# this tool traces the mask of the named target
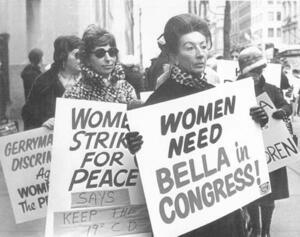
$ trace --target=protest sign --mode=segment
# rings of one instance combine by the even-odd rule
[[[257,100],[260,106],[262,106],[268,115],[269,119],[268,124],[264,127],[263,131],[263,135],[265,147],[265,153],[266,153],[269,172],[273,171],[289,164],[296,161],[299,161],[299,153],[298,149],[291,136],[283,120],[277,120],[272,117],[272,115],[276,110],[275,106],[269,97],[266,92],[257,97]]]
[[[140,92],[140,97],[143,103],[144,102],[145,103],[149,97],[150,97],[153,92],[154,91],[143,91],[145,92]]]
[[[276,87],[280,88],[281,76],[281,64],[268,63],[266,67],[265,69],[264,67],[263,75],[267,83],[269,83],[276,86]]]
[[[221,83],[235,81],[238,76],[239,68],[238,63],[237,61],[229,60],[217,60],[217,69],[218,75],[220,78]]]
[[[44,128],[40,128],[5,136],[0,138],[0,156],[4,174],[15,218],[16,223],[20,223],[42,218],[46,216],[47,204],[48,199],[49,179],[51,156],[51,151],[53,138],[53,134]]]
[[[141,149],[137,154],[138,163],[154,236],[177,236],[207,224],[271,192],[270,185],[261,129],[259,125],[253,121],[249,114],[250,107],[257,105],[252,79],[245,79],[236,82],[223,84],[213,89],[176,99],[170,101],[128,111],[128,117],[131,130],[140,132],[144,142]]]
[[[140,236],[147,236],[146,232],[152,232],[143,194],[135,157],[128,152],[125,135],[128,131],[126,104],[106,103],[95,101],[77,100],[58,98],[56,104],[53,150],[53,155],[50,180],[49,201],[46,224],[46,236],[109,236],[130,235],[144,233]]]

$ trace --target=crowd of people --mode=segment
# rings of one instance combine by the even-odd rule
[[[21,75],[24,84],[25,98],[25,104],[22,110],[25,131],[43,126],[53,129],[55,117],[55,102],[58,97],[120,103],[127,104],[128,109],[154,104],[205,91],[215,87],[219,83],[218,74],[213,66],[207,66],[209,58],[209,50],[212,45],[212,37],[207,22],[192,14],[181,14],[173,17],[166,23],[163,34],[158,38],[158,45],[161,50],[160,55],[152,61],[151,65],[143,74],[135,64],[122,64],[119,60],[119,52],[116,39],[110,32],[95,25],[88,26],[81,37],[70,35],[59,36],[54,42],[53,62],[47,71],[42,72],[41,67],[43,52],[39,49],[32,49],[28,56],[30,63],[24,69]],[[270,173],[272,193],[209,224],[192,231],[183,236],[209,236],[244,237],[248,236],[257,237],[270,237],[270,229],[272,217],[275,206],[275,200],[289,197],[286,167]],[[291,104],[299,100],[299,88],[283,81],[291,76],[287,66],[282,68],[282,88],[278,88],[267,83],[262,75],[263,69],[267,66],[267,62],[261,50],[253,45],[242,49],[235,49],[231,51],[232,60],[237,60],[239,65],[239,75],[236,80],[241,80],[249,77],[253,78],[256,97],[266,91],[277,109],[271,116],[279,121],[293,114],[299,114],[299,108],[293,110]],[[129,151],[134,154],[138,152],[143,145],[142,135],[134,131],[126,135]],[[250,115],[262,128],[268,121],[268,116],[262,107],[257,106],[250,109]],[[140,92],[144,90],[154,90],[152,94],[144,104],[140,99]],[[292,98],[289,102],[284,98]],[[245,213],[251,219],[245,218]]]

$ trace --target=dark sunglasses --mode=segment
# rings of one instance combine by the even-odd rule
[[[94,55],[98,58],[103,58],[106,54],[107,53],[108,53],[110,57],[116,57],[118,54],[119,50],[117,48],[111,47],[113,48],[108,48],[110,49],[106,50],[102,48],[98,49],[94,51],[93,50]]]

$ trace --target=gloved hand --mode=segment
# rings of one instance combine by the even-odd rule
[[[280,109],[276,111],[272,114],[272,117],[275,119],[279,119],[277,120],[282,119],[283,119],[285,115],[285,112],[281,109]]]
[[[127,142],[128,148],[131,154],[135,154],[136,153],[140,150],[143,143],[142,136],[138,134],[140,133],[138,132],[128,132],[125,136],[125,138]]]
[[[254,106],[256,107],[251,107],[250,110],[250,115],[254,121],[258,123],[263,127],[268,123],[268,116],[264,109],[263,108],[259,106]]]

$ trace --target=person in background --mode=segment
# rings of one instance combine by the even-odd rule
[[[42,50],[38,49],[39,48],[34,48],[29,52],[28,57],[30,63],[27,65],[25,67],[21,73],[21,77],[23,81],[24,90],[25,100],[27,100],[30,90],[36,78],[42,73],[41,68],[43,54]]]
[[[230,52],[230,55],[232,60],[237,61],[238,59],[239,53],[240,53],[238,49],[237,48],[233,48]]]
[[[27,100],[22,110],[22,116],[24,123],[24,129],[26,130],[36,128],[42,126],[43,123],[54,116],[56,98],[62,96],[65,90],[70,88],[78,82],[81,76],[80,69],[80,51],[83,47],[83,43],[79,37],[72,35],[68,36],[59,36],[54,42],[54,47],[53,62],[50,69],[42,74],[35,80],[30,92]]]
[[[165,42],[163,35],[161,35],[157,40],[157,42],[158,46],[161,51],[158,57],[151,59],[151,64],[149,68],[147,70],[146,76],[147,86],[146,90],[154,90],[158,88],[164,80],[166,76],[168,76],[170,64],[171,64],[170,59],[163,48],[164,48]]]
[[[140,98],[140,93],[144,88],[143,74],[141,72],[139,64],[135,60],[133,55],[128,55],[127,57],[123,58],[122,63],[125,75],[125,80],[129,82],[134,88],[138,98]]]
[[[129,108],[140,105],[140,103],[136,95],[135,90],[129,82],[125,80],[125,75],[123,67],[118,61],[118,51],[115,38],[112,34],[96,25],[91,25],[84,31],[82,39],[84,43],[84,49],[82,61],[82,79],[73,87],[64,93],[64,98],[69,98],[91,100],[106,102],[124,103],[127,104]]]
[[[180,14],[169,19],[164,29],[164,37],[166,41],[166,52],[172,59],[175,62],[170,69],[170,76],[150,97],[146,102],[146,106],[178,98],[207,90],[215,87],[208,83],[205,76],[205,70],[208,51],[212,45],[211,34],[207,23],[196,15],[188,14]],[[232,237],[245,237],[244,224],[240,210],[237,210],[209,224],[183,235],[186,237],[217,237],[221,236]],[[137,131],[127,133],[126,138],[130,152],[134,154],[140,149],[143,143],[142,136]],[[252,118],[263,126],[267,123],[268,117],[265,111],[260,107],[254,107],[249,111]]]
[[[267,64],[267,60],[263,56],[262,52],[257,47],[249,47],[240,52],[238,60],[241,74],[238,78],[238,80],[250,77],[254,79],[255,91],[256,96],[266,92],[274,104],[277,110],[271,115],[275,119],[284,119],[285,116],[291,115],[292,111],[291,107],[284,99],[280,89],[273,85],[266,83],[262,73]],[[251,237],[270,237],[270,229],[272,216],[275,206],[274,200],[282,199],[289,197],[287,174],[286,168],[284,167],[270,173],[270,177],[272,193],[257,200],[248,205],[247,208],[250,218],[252,230]],[[260,221],[260,214],[261,216],[261,224]]]

